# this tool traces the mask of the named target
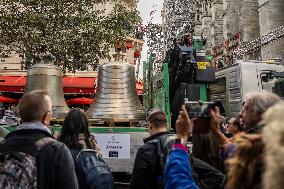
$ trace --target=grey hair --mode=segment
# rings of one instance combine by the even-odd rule
[[[284,163],[283,159],[284,155],[284,118],[283,114],[284,110],[284,103],[282,102],[277,104],[266,111],[263,116],[263,122],[266,123],[263,132],[263,140],[265,144],[264,153],[264,159],[265,171],[263,175],[263,189],[282,189],[284,185],[284,181],[283,177],[284,173]]]
[[[253,111],[259,115],[261,115],[269,108],[277,103],[281,101],[281,98],[277,95],[273,93],[267,91],[264,91],[260,92],[251,92],[246,94],[244,100],[245,98],[246,103],[247,103],[252,107]]]

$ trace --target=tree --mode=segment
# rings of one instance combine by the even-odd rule
[[[116,0],[0,0],[0,44],[3,45],[0,49],[0,53],[9,53],[14,50],[23,57],[23,65],[28,66],[33,64],[33,58],[35,54],[48,51],[56,57],[56,64],[63,68],[63,70],[73,71],[83,69],[90,65],[96,70],[100,58],[107,58],[110,47],[114,45],[116,40],[123,40],[129,35],[134,32],[136,27],[140,21],[137,10],[130,10],[123,6],[121,2],[116,1],[115,6],[111,13],[106,14],[104,9],[100,9],[99,3],[113,2]]]

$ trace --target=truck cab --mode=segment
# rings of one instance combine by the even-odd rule
[[[272,92],[278,95],[282,98],[284,98],[284,66],[280,64],[266,61],[244,61],[240,60],[235,64],[219,70],[217,70],[215,74],[216,78],[215,82],[209,85],[209,93],[211,101],[221,101],[224,108],[227,116],[233,116],[238,115],[241,109],[242,102],[244,97],[246,93],[251,92],[259,92],[264,90]]]

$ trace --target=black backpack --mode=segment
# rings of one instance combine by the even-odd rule
[[[221,172],[205,162],[193,157],[189,154],[190,160],[190,164],[193,178],[198,186],[202,189],[222,189],[224,185],[225,181],[225,175]],[[176,136],[171,134],[166,134],[168,135],[164,135],[158,139],[155,139],[148,142],[156,145],[156,149],[155,154],[153,160],[152,174],[154,175],[158,175],[158,180],[157,178],[158,186],[159,188],[163,188],[163,177],[165,165],[167,158],[168,155],[172,148],[173,144],[180,143],[180,141]]]
[[[154,153],[152,165],[152,169],[151,171],[153,176],[157,178],[154,179],[156,183],[153,185],[158,185],[156,186],[160,189],[164,188],[163,183],[163,179],[164,169],[168,154],[171,149],[173,144],[177,143],[177,139],[178,140],[176,136],[172,134],[166,134],[156,139],[146,142],[156,146],[156,149]]]
[[[49,143],[56,141],[50,137],[46,137],[40,139],[35,142],[35,146],[37,151],[33,154],[29,154],[24,152],[16,151],[9,151],[0,153],[0,185],[2,189],[37,189],[37,177],[36,160],[36,156],[39,150],[43,147]]]
[[[98,154],[95,150],[89,149],[82,149],[81,151],[77,152],[77,153],[71,150],[74,159],[77,177],[78,178],[79,186],[82,189],[113,189],[113,176],[111,171],[108,165],[106,164],[101,155]]]
[[[189,155],[190,159],[190,165],[192,169],[192,175],[196,183],[199,187],[201,189],[223,189],[226,180],[226,176],[223,173],[207,163],[199,159]]]

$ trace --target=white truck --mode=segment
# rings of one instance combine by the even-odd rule
[[[284,99],[284,65],[277,63],[270,63],[267,61],[238,61],[237,63],[223,69],[217,70],[215,74],[216,78],[215,82],[209,85],[209,93],[211,101],[221,101],[225,109],[227,116],[231,116],[238,115],[240,111],[244,95],[249,92],[253,92],[266,90],[275,93]]]

